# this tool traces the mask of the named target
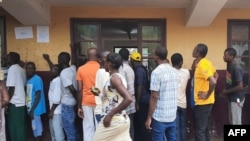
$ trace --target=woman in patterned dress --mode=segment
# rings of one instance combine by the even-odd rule
[[[104,87],[103,92],[104,95],[101,96],[103,101],[102,110],[102,116],[103,116],[101,121],[97,128],[93,138],[93,141],[131,141],[130,134],[129,136],[130,121],[128,115],[127,115],[125,110],[128,105],[132,102],[132,98],[127,89],[126,90],[127,85],[125,77],[118,72],[119,67],[122,65],[122,59],[120,55],[116,53],[110,53],[106,58],[104,67],[107,72],[110,72],[110,79],[109,79]]]

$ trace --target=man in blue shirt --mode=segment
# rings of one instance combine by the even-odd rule
[[[45,113],[46,113],[45,100],[44,95],[44,91],[43,82],[41,78],[41,77],[36,74],[35,73],[36,68],[34,63],[32,62],[28,62],[26,65],[26,73],[28,81],[27,80],[26,89],[26,104],[28,112],[28,114],[30,117],[32,125],[33,134],[35,138],[35,140],[41,140],[43,129],[43,127],[41,119],[41,115]]]

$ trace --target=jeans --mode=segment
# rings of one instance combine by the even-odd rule
[[[63,127],[65,131],[67,137],[67,141],[76,141],[77,139],[77,133],[75,123],[75,119],[76,115],[75,114],[75,110],[74,106],[66,105],[62,104],[61,110],[62,110],[61,112]]]
[[[185,108],[178,107],[177,110],[176,124],[177,140],[178,141],[186,141],[187,139],[187,128],[186,124],[187,118],[187,109]]]
[[[50,130],[51,137],[51,141],[65,141],[65,137],[63,129],[61,114],[54,114],[52,119],[49,120]]]
[[[210,117],[211,112],[213,104],[208,104],[206,105],[196,105],[194,109],[194,116],[195,132],[195,141],[210,141],[209,127]]]
[[[166,135],[166,137],[167,141],[176,141],[176,123],[175,119],[173,122],[159,122],[153,119],[152,118],[151,128],[152,126],[151,135],[152,141],[164,141]]]

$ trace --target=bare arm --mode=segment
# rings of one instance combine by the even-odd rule
[[[48,54],[43,54],[43,57],[47,62],[50,68],[51,70],[53,66],[54,65],[51,60]]]
[[[32,120],[34,117],[34,111],[38,104],[41,97],[41,91],[39,90],[40,91],[36,91],[36,97],[33,105],[32,106],[29,114]]]
[[[142,92],[142,86],[143,88],[142,84],[138,85],[137,85],[135,90],[136,92],[136,110],[139,111],[139,104]]]
[[[156,107],[158,99],[159,93],[158,91],[151,91],[151,94],[149,102],[149,109],[146,122],[145,124],[146,128],[150,130],[151,128],[151,119]]]
[[[12,97],[13,97],[15,89],[15,87],[9,87],[8,90],[10,100]]]
[[[243,90],[243,82],[242,81],[238,81],[237,84],[238,85],[230,89],[224,90],[221,95],[226,95],[230,93],[235,93],[240,91]]]
[[[77,80],[78,90],[77,104],[78,106],[78,115],[81,119],[82,118],[84,117],[84,113],[83,112],[81,102],[82,104],[82,92],[83,84],[81,80]]]
[[[201,91],[198,92],[198,97],[201,99],[205,99],[209,98],[210,94],[211,95],[215,88],[217,82],[216,81],[214,76],[210,76],[208,79],[209,83],[209,88],[207,92]]]
[[[69,88],[69,89],[75,99],[77,100],[77,92],[73,85],[71,85],[67,87]]]
[[[132,101],[133,100],[131,95],[127,90],[122,83],[121,79],[119,77],[115,76],[113,76],[110,80],[110,81],[112,88],[116,89],[119,94],[123,97],[123,100],[116,108],[112,109],[112,111],[106,116],[105,117],[103,121],[104,126],[106,127],[110,126],[110,122],[112,118],[116,113],[120,113],[122,110],[126,109],[126,108]]]
[[[9,96],[6,85],[2,83],[1,87],[2,85],[2,95],[0,96],[2,96],[1,100],[2,106],[2,108],[5,106],[9,103]]]

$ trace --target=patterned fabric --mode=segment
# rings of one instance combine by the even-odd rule
[[[105,85],[103,91],[104,96],[103,94],[103,100],[102,115],[104,116],[108,114],[111,110],[115,108],[123,101],[123,97],[121,97],[121,95],[114,89],[110,88],[110,79]],[[124,77],[124,76],[118,73],[117,73],[110,75],[110,78],[114,76],[115,75],[116,75],[121,78],[124,86],[127,87],[125,78]],[[127,113],[124,111],[126,110],[122,111],[122,113]]]
[[[93,138],[93,141],[131,141],[130,135],[129,133],[130,121],[128,115],[127,115],[125,110],[124,110],[120,113],[118,113],[113,116],[111,120],[110,125],[109,127],[104,127],[102,120],[98,125]],[[104,94],[102,100],[103,98],[103,107],[102,114],[104,118],[112,109],[116,107],[121,103],[123,99],[118,92],[110,87],[110,80],[108,80],[104,87]],[[110,78],[114,76],[114,75],[120,77],[124,86],[127,87],[127,84],[124,76],[118,73],[117,73],[110,75]]]
[[[177,71],[172,67],[168,64],[161,64],[152,72],[151,77],[150,90],[152,91],[156,91],[160,94],[158,94],[158,99],[157,103],[156,108],[153,114],[153,118],[159,122],[172,122],[174,121],[176,117],[177,105],[178,82],[179,82]]]

